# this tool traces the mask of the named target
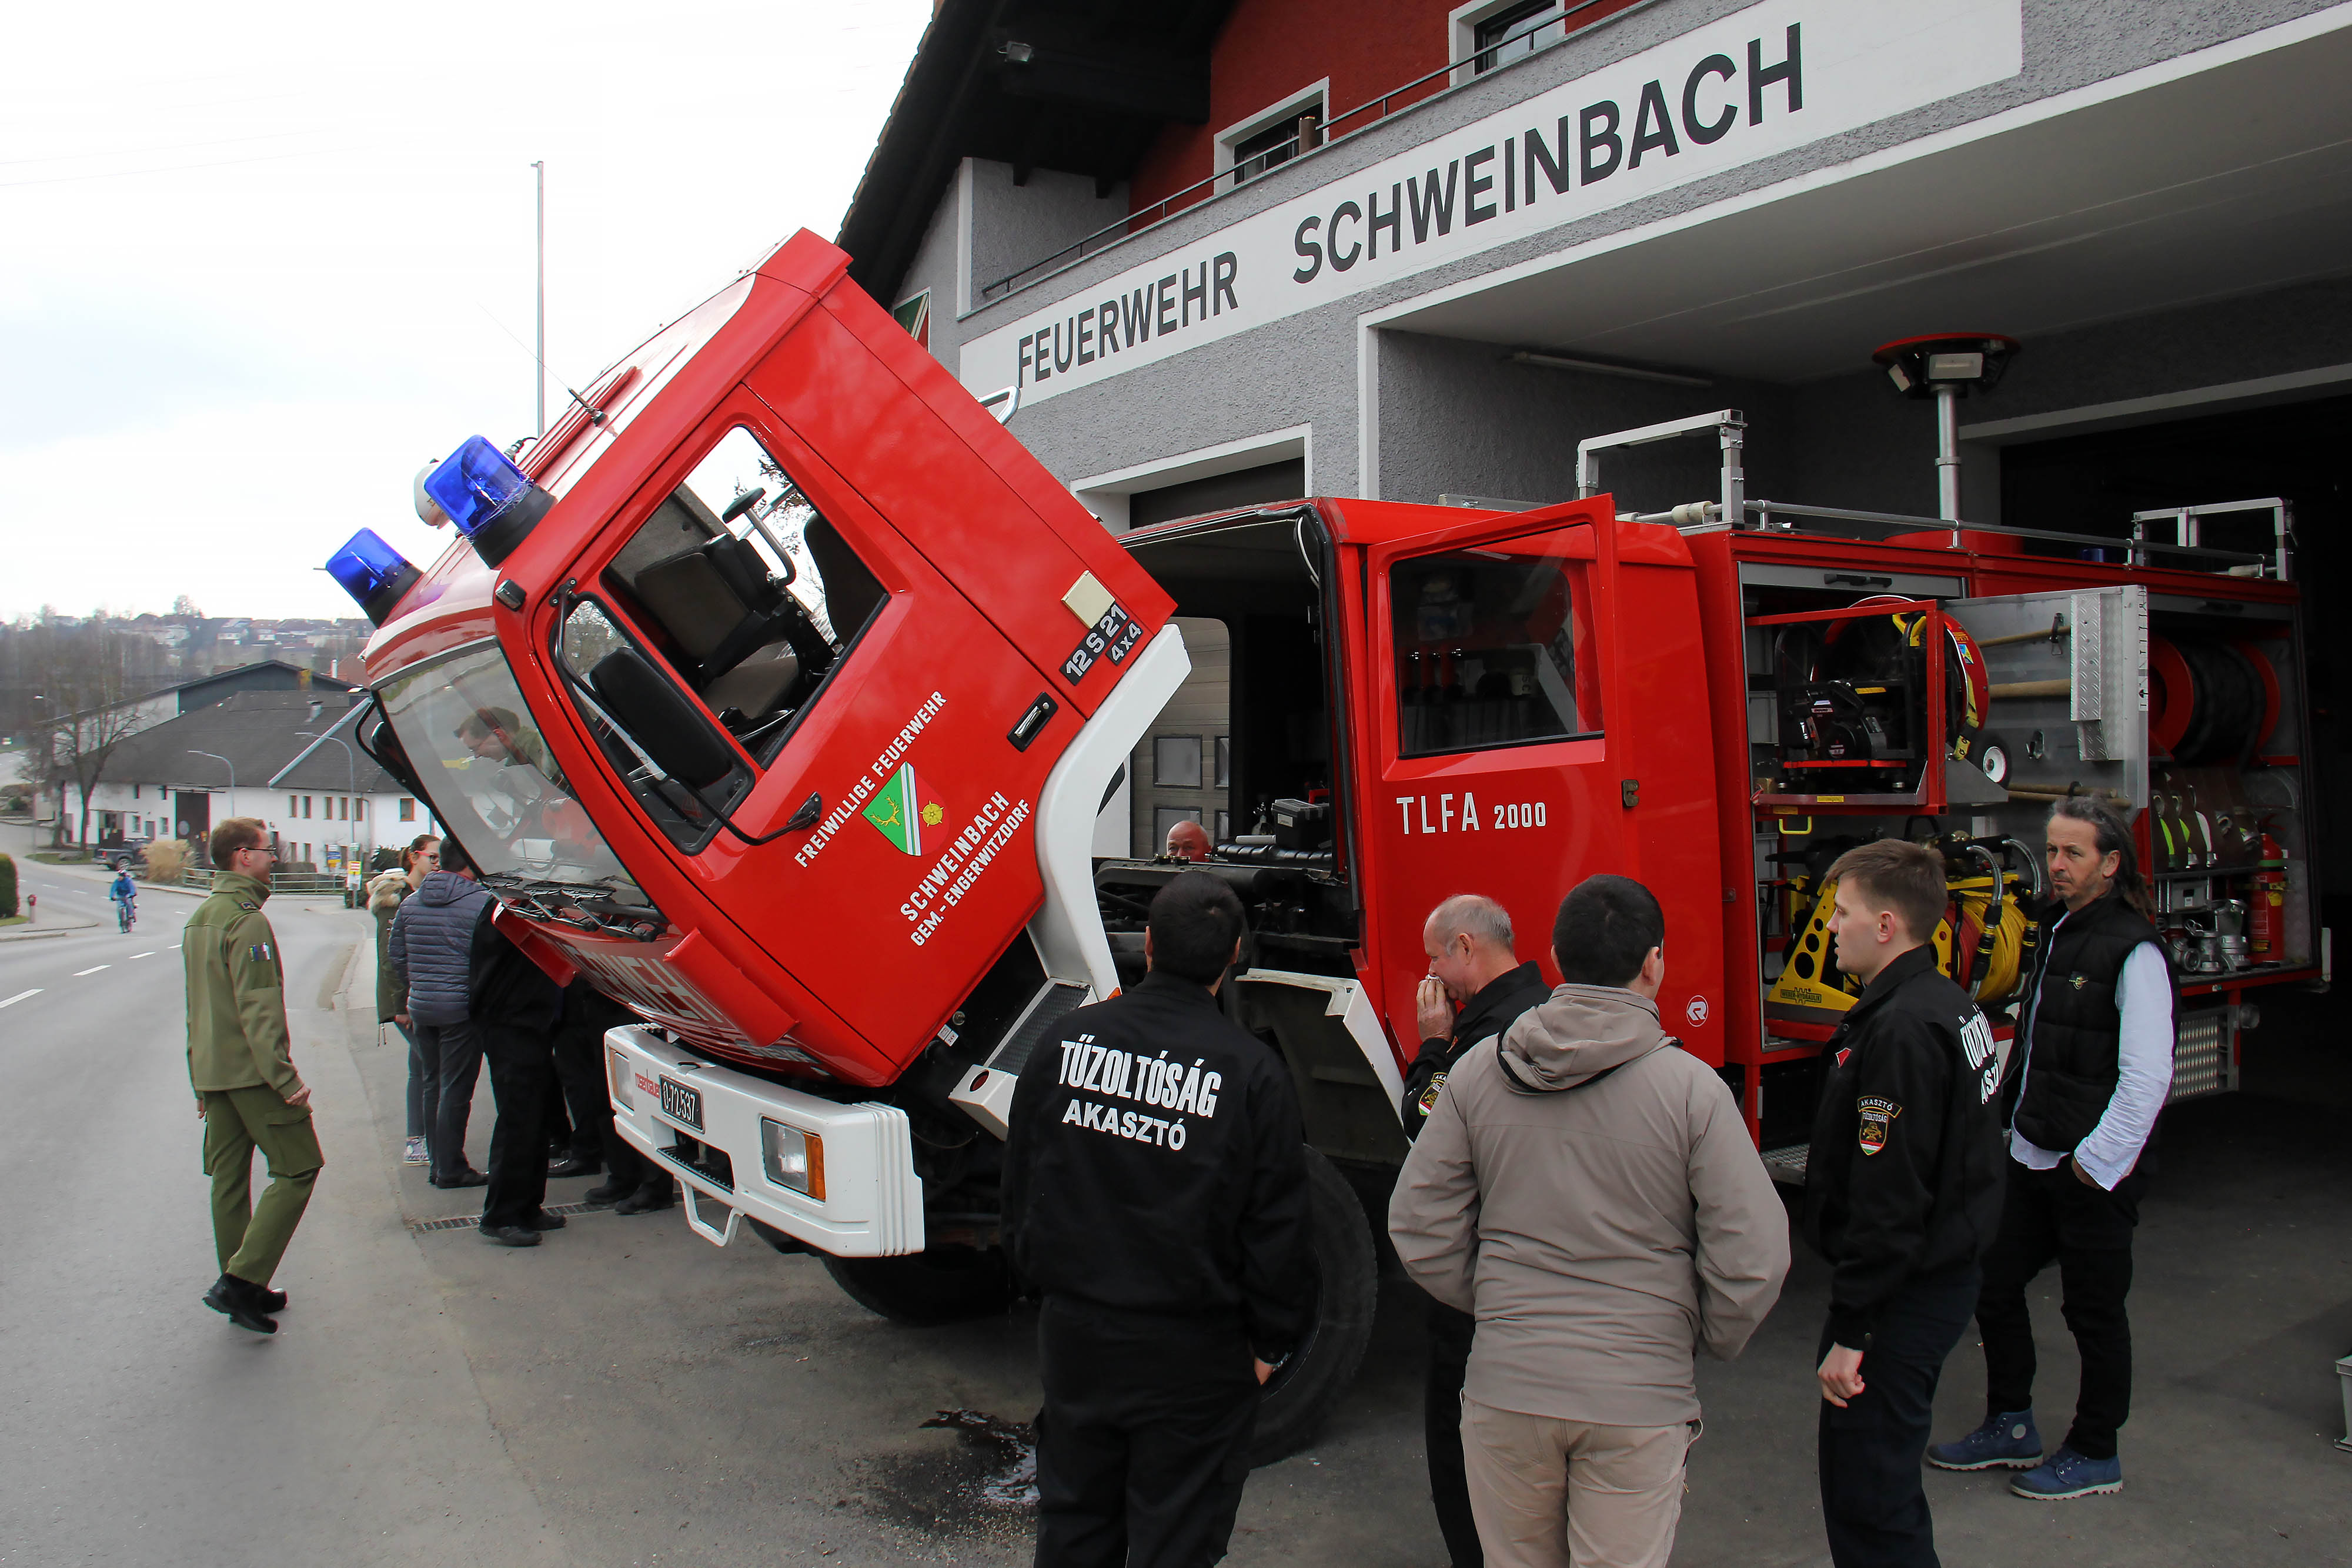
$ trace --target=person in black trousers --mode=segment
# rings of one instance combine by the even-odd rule
[[[635,1022],[636,1015],[593,986],[583,975],[565,987],[554,1051],[556,1070],[571,1104],[575,1141],[572,1166],[600,1159],[608,1179],[583,1194],[584,1201],[595,1207],[616,1207],[616,1212],[634,1215],[668,1208],[675,1203],[675,1179],[648,1162],[618,1131],[610,1100],[604,1037],[609,1030]],[[560,1166],[550,1168],[551,1177],[587,1173]]]
[[[1536,963],[1517,961],[1508,912],[1491,898],[1459,894],[1442,902],[1424,922],[1424,948],[1431,966],[1415,998],[1422,1045],[1406,1075],[1401,1113],[1407,1138],[1416,1140],[1454,1066],[1470,1048],[1496,1039],[1526,1011],[1549,1000],[1552,992]],[[1471,1510],[1461,1436],[1461,1397],[1475,1327],[1474,1316],[1432,1298],[1425,1302],[1428,1356],[1424,1394],[1425,1452],[1433,1504],[1454,1568],[1483,1568],[1484,1555]]]
[[[2128,828],[2102,804],[2083,798],[2059,803],[2045,830],[2053,894],[2018,1039],[2028,1043],[2024,1066],[2013,1078],[2007,1199],[1976,1312],[1988,1365],[1988,1417],[1977,1430],[1928,1450],[1928,1463],[1949,1469],[2019,1469],[2011,1490],[2031,1500],[2060,1500],[2122,1490],[2117,1435],[2128,1414],[2132,1367],[2126,1301],[2132,1277],[2132,1235],[2151,1168],[2158,1118],[2169,1094],[2176,1034],[2176,980],[2156,929]],[[2025,1287],[2053,1260],[2060,1266],[2063,1315],[2082,1360],[2078,1406],[2066,1440],[2045,1459],[2031,1402],[2037,1360]]]
[[[605,1167],[612,1116],[604,1039],[606,1029],[633,1020],[634,1016],[597,990],[583,974],[563,988],[562,1016],[553,1040],[553,1065],[562,1091],[559,1097],[568,1113],[562,1143],[551,1138],[550,1178],[557,1179],[600,1174]]]
[[[1832,1267],[1829,1318],[1819,1344],[1818,1478],[1832,1560],[1838,1568],[1938,1568],[1921,1469],[1940,1370],[1977,1304],[1980,1261],[1998,1230],[2003,1173],[1997,1101],[2002,1064],[1989,1024],[1967,994],[1938,971],[1926,942],[1947,905],[1943,857],[1924,844],[1882,840],[1850,850],[1832,866],[1834,963],[1866,987],[1823,1049],[1823,1088],[1810,1149],[1801,1222],[1804,1238]]]
[[[497,928],[488,905],[475,928],[472,948],[472,1020],[489,1074],[496,1113],[479,1229],[483,1240],[510,1247],[537,1246],[543,1232],[563,1228],[566,1221],[544,1209],[548,1170],[544,1110],[556,1090],[551,1052],[552,1037],[561,1014],[562,991],[537,964]],[[445,866],[456,845],[453,840],[443,848]]]
[[[1232,889],[1206,872],[1183,872],[1157,894],[1148,913],[1145,979],[1113,1000],[1071,1011],[1029,1057],[1020,1074],[1003,1162],[1003,1223],[1015,1266],[1044,1291],[1038,1334],[1045,1403],[1037,1421],[1038,1568],[1206,1568],[1224,1556],[1246,1476],[1261,1388],[1304,1337],[1313,1296],[1306,1157],[1289,1074],[1276,1052],[1223,1016],[1214,994],[1238,952],[1244,915]]]

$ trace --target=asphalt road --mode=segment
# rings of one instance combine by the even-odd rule
[[[1018,1424],[1034,1411],[1034,1314],[918,1333],[883,1323],[845,1300],[812,1260],[778,1258],[748,1235],[719,1251],[669,1215],[584,1214],[530,1252],[483,1246],[470,1228],[414,1229],[473,1207],[398,1163],[404,1054],[373,1023],[371,921],[331,899],[274,899],[299,1066],[314,1087],[326,1168],[278,1282],[295,1298],[274,1339],[247,1335],[196,1303],[215,1271],[183,1048],[177,929],[194,900],[151,890],[139,928],[0,941],[0,1061],[8,1084],[0,1221],[0,1563],[141,1565],[283,1563],[1027,1563],[1031,1525],[1018,1500],[1018,1448],[982,1427],[926,1427],[946,1410]],[[1928,1478],[1947,1560],[2090,1565],[2352,1563],[2352,1456],[2340,1454],[2332,1358],[2352,1346],[2352,1221],[2340,1029],[2322,1036],[2315,1008],[2306,1075],[2275,1090],[2186,1107],[2168,1123],[2168,1172],[2143,1225],[2136,1316],[2142,1365],[2123,1497],[2054,1507],[2009,1499],[2000,1476]],[[1391,1280],[1366,1369],[1314,1448],[1252,1477],[1230,1561],[1245,1568],[1441,1568],[1422,1474],[1418,1297]],[[1744,1360],[1700,1370],[1707,1416],[1675,1562],[1690,1568],[1825,1563],[1812,1482],[1810,1364],[1826,1289],[1819,1267],[1804,1261]],[[2073,1354],[2047,1291],[2035,1308],[2043,1333],[2045,1432],[2061,1427],[2073,1393]],[[26,863],[45,911],[108,916],[97,879]],[[1948,1370],[1938,1427],[1973,1426],[1983,1385],[1971,1339]],[[472,1156],[487,1159],[488,1092],[477,1103]],[[551,1202],[575,1201],[585,1179],[554,1185]]]

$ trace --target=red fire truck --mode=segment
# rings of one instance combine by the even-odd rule
[[[1119,787],[1158,714],[1212,689],[1188,656],[1185,627],[1220,626],[1233,824],[1204,865],[1242,894],[1253,928],[1223,1005],[1283,1056],[1297,1083],[1315,1184],[1319,1326],[1268,1396],[1261,1451],[1301,1443],[1352,1374],[1371,1327],[1378,1205],[1406,1148],[1397,1113],[1429,908],[1457,890],[1497,896],[1537,956],[1563,892],[1601,870],[1640,877],[1661,896],[1670,930],[1661,1010],[1687,1050],[1719,1068],[1780,1175],[1801,1173],[1820,1043],[1853,997],[1817,915],[1837,850],[1874,834],[1936,839],[1954,869],[1945,962],[1997,1010],[2029,956],[2042,817],[2065,793],[2101,792],[2136,820],[2188,995],[2175,1094],[2229,1088],[2253,988],[2321,977],[2298,616],[2283,505],[2252,550],[2213,549],[2208,508],[2124,542],[1789,505],[1748,497],[1734,411],[1585,443],[1583,497],[1523,513],[1322,497],[1112,535],[845,275],[843,254],[804,233],[608,370],[516,465],[478,437],[421,483],[420,505],[466,535],[422,571],[362,531],[330,567],[375,620],[363,743],[468,846],[509,935],[558,978],[582,972],[643,1018],[608,1037],[610,1095],[625,1135],[684,1184],[688,1222],[722,1246],[745,1224],[780,1250],[814,1252],[859,1302],[909,1323],[1001,1309],[1020,1291],[998,1245],[998,1161],[1017,1069],[1066,1012],[1141,973],[1141,911],[1179,865],[1133,852]],[[1714,443],[1721,493],[1646,516],[1598,491],[1611,452],[1668,438]]]

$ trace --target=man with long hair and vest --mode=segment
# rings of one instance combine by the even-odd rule
[[[2151,1167],[2157,1118],[2169,1093],[2176,1031],[2176,985],[2127,827],[2098,801],[2071,798],[2053,808],[2045,834],[2053,896],[2018,1035],[2025,1064],[2011,1079],[2007,1195],[1998,1240],[1987,1260],[1977,1316],[1988,1364],[1988,1418],[1976,1431],[1929,1449],[1928,1462],[1947,1469],[2014,1469],[2013,1493],[2048,1501],[2122,1490],[2117,1433],[2128,1413],[2132,1359],[2126,1301],[2132,1276],[2131,1239]],[[2025,1288],[2053,1260],[2061,1269],[2063,1317],[2076,1341],[2082,1369],[2076,1412],[2064,1443],[2045,1457],[2031,1402],[2037,1359]]]
[[[1943,856],[1925,844],[1882,839],[1848,851],[1832,865],[1835,963],[1866,987],[1823,1048],[1823,1086],[1809,1154],[1801,1221],[1803,1237],[1832,1267],[1828,1319],[1817,1350],[1819,1479],[1825,1528],[1835,1568],[1937,1568],[1932,1521],[1920,1472],[1941,1369],[1979,1298],[1980,1264],[1998,1235],[2004,1170],[1998,1100],[2002,1067],[1990,1026],[1966,992],[1939,972],[1930,940],[1948,902]]]

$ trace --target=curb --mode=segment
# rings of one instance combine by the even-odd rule
[[[68,935],[78,930],[98,928],[95,922],[81,927],[46,926],[37,930],[20,930],[0,931],[0,943],[49,938]]]

